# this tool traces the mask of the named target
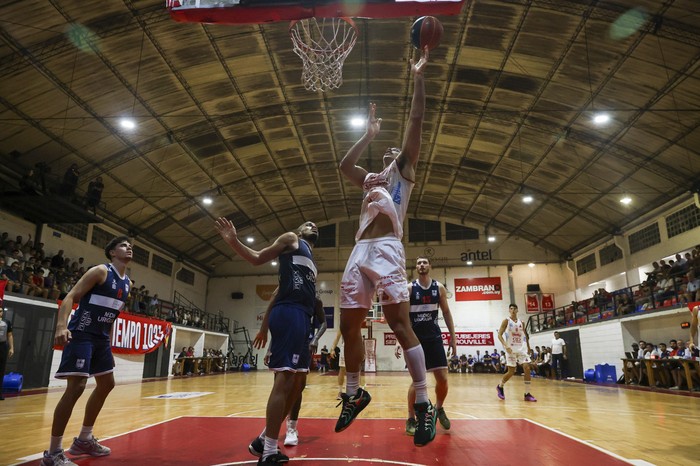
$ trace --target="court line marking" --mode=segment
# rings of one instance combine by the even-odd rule
[[[577,442],[585,445],[625,462],[629,464],[634,464],[630,460],[610,451],[596,445],[587,441],[585,441],[566,433],[558,429],[553,428],[528,418],[523,418],[521,419],[566,437]],[[654,463],[646,463],[652,465]]]
[[[177,416],[172,418],[143,426],[139,428],[128,431],[112,436],[105,437],[101,437],[103,441],[106,440],[130,434],[136,432],[168,422],[184,417],[194,417],[192,416]],[[40,453],[26,456],[25,457],[17,458],[18,462],[9,466],[14,466],[31,461],[43,458],[43,452]]]
[[[385,460],[377,458],[366,458],[346,457],[324,458],[295,457],[297,458],[290,458],[288,462],[305,461],[342,461],[351,463],[358,462],[380,463],[403,466],[427,466],[426,464],[420,463],[412,463],[400,461],[389,460]],[[257,460],[247,460],[242,461],[216,464],[211,466],[231,466],[236,465],[257,464]]]

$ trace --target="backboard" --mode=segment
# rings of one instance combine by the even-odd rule
[[[431,15],[456,15],[460,13],[465,0],[428,0],[416,1],[394,0],[369,0],[365,1],[355,0],[238,0],[166,0],[166,5],[173,20],[180,22],[189,22],[230,25],[241,24],[259,24],[273,22],[298,20],[312,18],[335,18],[339,17],[358,18],[392,18]]]

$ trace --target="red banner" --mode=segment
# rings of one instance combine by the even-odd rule
[[[554,294],[552,293],[542,293],[541,296],[542,307],[542,311],[553,311],[555,308],[555,303]]]
[[[3,304],[4,298],[4,294],[7,283],[7,280],[0,280],[0,308]]]
[[[457,346],[494,346],[494,337],[493,332],[455,332]],[[384,342],[385,346],[391,346],[396,345],[396,337],[394,333],[386,332],[384,335]],[[449,332],[442,332],[443,345],[447,347],[450,343],[450,336]]]
[[[167,343],[172,331],[172,327],[171,323],[166,321],[139,316],[127,313],[121,313],[113,324],[111,337],[112,349],[114,353],[129,354],[140,354],[153,352],[164,343]]]
[[[126,354],[143,354],[152,352],[158,349],[158,347],[167,342],[172,332],[172,324],[166,321],[144,317],[124,312],[122,312],[113,323],[111,333],[111,344],[113,353]],[[71,313],[71,317],[78,305],[77,304],[75,304]],[[54,346],[54,349],[62,350],[62,346]],[[60,307],[61,300],[57,303]]]
[[[502,300],[502,296],[501,281],[500,277],[485,277],[483,278],[471,278],[465,279],[459,278],[454,280],[456,296],[456,301],[470,301],[493,300]]]
[[[526,305],[526,313],[536,313],[540,311],[540,297],[539,293],[525,293]]]

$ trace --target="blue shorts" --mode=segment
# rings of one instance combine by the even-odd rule
[[[305,311],[303,306],[287,304],[274,305],[270,314],[269,325],[271,335],[269,369],[275,371],[308,372],[310,362],[309,335],[311,331],[311,318]]]
[[[442,339],[438,339],[422,340],[420,342],[425,355],[426,366],[426,370],[430,371],[448,368],[446,354]]]
[[[71,340],[65,345],[59,367],[55,375],[56,378],[62,379],[71,376],[87,377],[94,376],[98,376],[113,372],[114,368],[114,360],[111,349],[111,344],[109,340]]]

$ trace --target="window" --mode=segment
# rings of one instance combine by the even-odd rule
[[[154,253],[151,268],[154,270],[164,274],[170,276],[172,275],[172,271],[173,263],[170,261]]]
[[[97,226],[93,226],[91,244],[100,248],[103,248],[116,236]]]
[[[599,251],[600,265],[603,266],[609,264],[618,260],[622,259],[623,255],[621,249],[616,246],[616,245],[612,244],[603,248]]]
[[[409,219],[409,242],[415,243],[418,242],[441,241],[441,223],[438,221],[434,221],[414,219]]]
[[[596,267],[596,258],[594,253],[593,253],[586,256],[576,261],[576,265],[577,275],[582,275],[595,269]]]
[[[446,233],[446,240],[479,240],[479,230],[459,225],[449,223],[445,223]]]
[[[666,217],[666,225],[668,234],[668,238],[670,238],[700,226],[700,210],[693,204],[692,204]]]
[[[67,224],[64,223],[60,224],[48,224],[49,227],[53,229],[83,241],[87,241],[88,224]],[[101,247],[105,247],[106,243],[101,246]]]
[[[194,272],[183,267],[176,275],[176,278],[180,281],[184,283],[186,283],[190,285],[194,285],[195,274]]]
[[[630,253],[634,253],[642,250],[661,242],[658,223],[655,223],[634,233],[630,234],[628,239],[629,243]]]
[[[149,264],[150,252],[136,245],[132,245],[132,262],[148,267]]]
[[[316,248],[321,248],[336,247],[336,224],[332,224],[319,228],[319,237],[317,242],[315,245]]]

